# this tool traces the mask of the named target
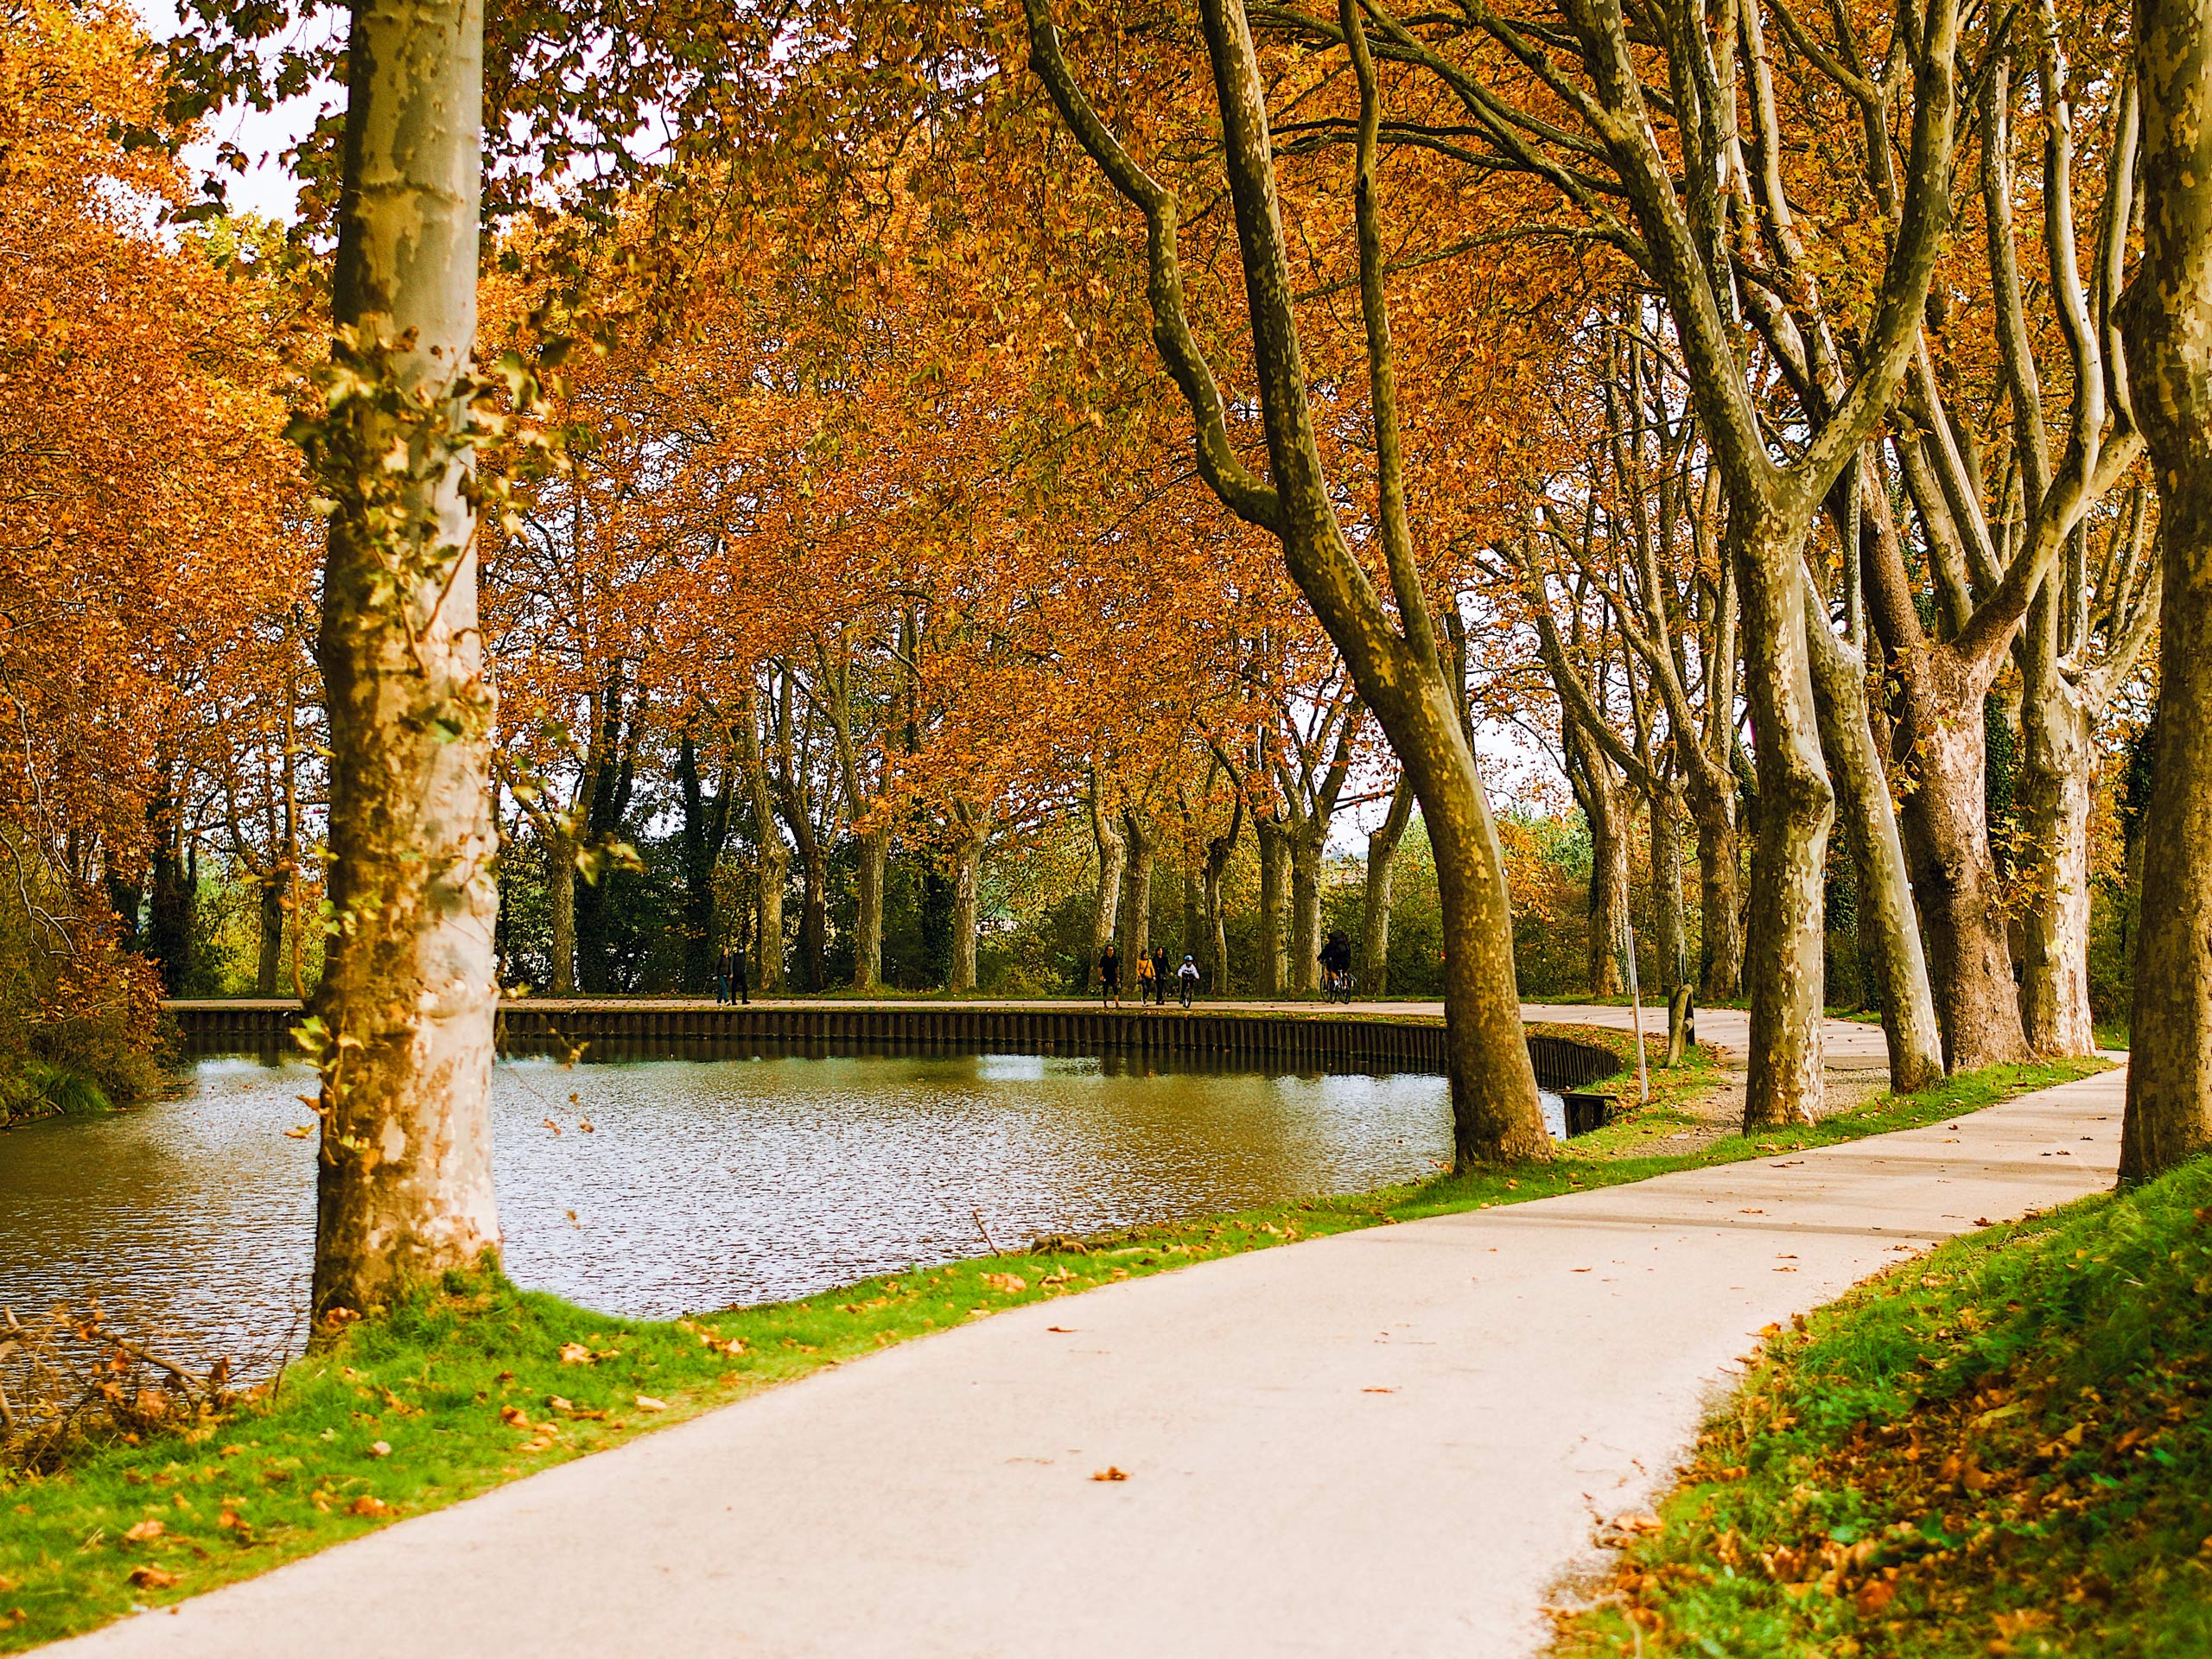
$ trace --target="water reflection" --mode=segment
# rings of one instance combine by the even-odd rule
[[[1155,1058],[995,1054],[796,1056],[758,1052],[747,1057],[563,1065],[549,1058],[503,1059],[495,1080],[496,1173],[510,1271],[519,1281],[619,1314],[653,1316],[789,1297],[912,1263],[935,1262],[1050,1232],[1080,1232],[1419,1177],[1449,1155],[1448,1104],[1442,1078],[1210,1071]],[[118,1116],[28,1125],[0,1137],[0,1302],[22,1309],[94,1291],[131,1301],[203,1353],[274,1350],[296,1332],[304,1304],[312,1231],[314,1146],[283,1132],[308,1122],[312,1074],[296,1062],[204,1058],[181,1097]]]

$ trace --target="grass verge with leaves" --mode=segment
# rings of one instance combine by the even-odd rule
[[[1573,1142],[1549,1164],[1440,1176],[1422,1183],[1132,1230],[1090,1239],[1039,1239],[1032,1249],[886,1275],[805,1299],[667,1323],[617,1319],[516,1287],[493,1273],[454,1278],[382,1318],[346,1329],[225,1418],[133,1443],[92,1445],[56,1474],[0,1476],[0,1652],[16,1651],[258,1573],[408,1515],[418,1514],[823,1368],[1013,1306],[1249,1250],[1372,1226],[1559,1195],[1936,1122],[2008,1095],[2082,1075],[2095,1063],[2062,1063],[1959,1078],[1925,1096],[1885,1097],[1810,1127],[1726,1140],[1680,1157],[1634,1156],[1636,1116]],[[1704,1052],[1669,1077],[1653,1107],[1719,1079],[1712,1055]]]
[[[1726,1659],[1967,1659],[1967,1656],[2098,1655],[2100,1659],[2196,1659],[2212,1648],[2212,1159],[2132,1192],[2101,1196],[1955,1240],[1875,1280],[1772,1339],[1762,1362],[1707,1430],[1656,1531],[1625,1550],[1601,1605],[1564,1621],[1559,1655],[1725,1656]]]

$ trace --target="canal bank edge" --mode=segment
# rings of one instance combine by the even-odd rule
[[[1075,1005],[807,1002],[739,1005],[654,1001],[513,999],[500,1004],[496,1039],[502,1052],[597,1052],[624,1058],[699,1053],[699,1046],[774,1045],[798,1052],[848,1054],[925,1048],[940,1052],[1147,1055],[1296,1070],[1443,1072],[1446,1063],[1442,1020],[1332,1012],[1259,1014],[1198,1007],[1172,1011]],[[168,1001],[162,1005],[188,1055],[279,1050],[304,1014],[295,999]],[[1555,1091],[1584,1087],[1621,1070],[1622,1052],[1611,1040],[1590,1041],[1585,1033],[1531,1028],[1526,1039],[1539,1085]]]

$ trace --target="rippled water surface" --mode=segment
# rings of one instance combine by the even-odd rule
[[[1426,1174],[1449,1154],[1448,1103],[1440,1077],[1273,1076],[1180,1071],[1095,1059],[1007,1056],[671,1060],[562,1067],[548,1060],[502,1060],[495,1081],[496,1172],[509,1271],[519,1281],[616,1314],[654,1317],[799,1295],[874,1273],[982,1251],[979,1224],[1003,1247],[1039,1232],[1082,1232],[1324,1192],[1354,1191]],[[201,1061],[181,1096],[115,1116],[35,1123],[0,1136],[0,1303],[27,1309],[93,1292],[121,1298],[202,1352],[272,1351],[296,1329],[304,1302],[312,1233],[314,1144],[283,1133],[311,1119],[296,1097],[313,1090],[304,1066],[227,1058]]]

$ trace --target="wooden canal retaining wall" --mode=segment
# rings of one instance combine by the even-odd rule
[[[823,1053],[921,1051],[1147,1056],[1194,1060],[1222,1066],[1371,1072],[1444,1071],[1444,1028],[1440,1023],[1351,1016],[1299,1017],[1257,1013],[919,1004],[905,1007],[826,1004],[737,1007],[531,1000],[503,1005],[499,1017],[500,1048],[537,1052],[578,1047],[632,1057],[709,1047]],[[302,1015],[296,1003],[276,1001],[194,1001],[167,1004],[189,1052],[261,1052],[279,1046]],[[1527,1039],[1539,1084],[1555,1090],[1573,1089],[1615,1073],[1619,1061],[1609,1048],[1535,1033]]]

